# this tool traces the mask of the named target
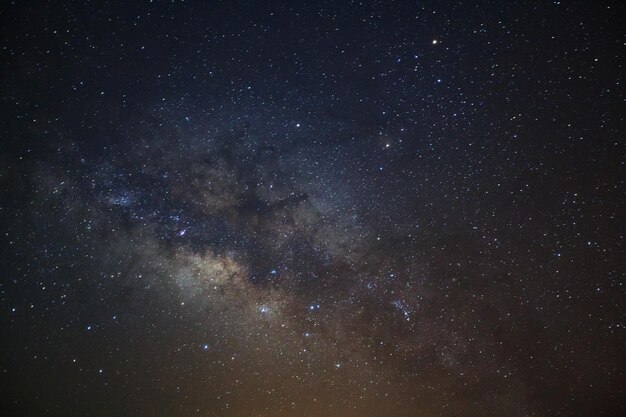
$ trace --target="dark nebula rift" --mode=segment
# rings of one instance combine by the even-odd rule
[[[606,2],[156,2],[10,3],[0,5],[0,231],[0,414],[4,416],[198,416],[217,417],[624,416],[624,170],[622,56],[624,6]]]

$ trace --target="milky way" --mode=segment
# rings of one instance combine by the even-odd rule
[[[624,414],[624,229],[622,39],[619,18],[624,6],[609,4],[513,2],[289,2],[257,5],[247,2],[76,3],[70,6],[7,4],[1,10],[0,222],[3,233],[0,262],[0,414],[10,416],[404,417],[415,416],[607,416]]]

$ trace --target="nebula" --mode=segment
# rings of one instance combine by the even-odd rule
[[[3,41],[0,50],[0,228],[0,416],[406,417],[415,416],[611,416],[624,414],[623,220],[623,158],[620,84],[622,35],[618,5],[513,2],[506,7],[493,3],[332,2],[268,4],[238,2],[5,5],[0,13]]]

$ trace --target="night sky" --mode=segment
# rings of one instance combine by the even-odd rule
[[[623,56],[625,4],[598,1],[493,1],[252,1],[2,2],[0,9],[0,408],[1,416],[266,417],[337,417],[626,416],[625,220],[625,172]]]

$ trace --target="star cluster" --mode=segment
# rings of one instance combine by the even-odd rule
[[[147,2],[6,3],[0,9],[0,115],[0,415],[301,417],[516,416],[619,415],[624,413],[624,172],[622,54],[621,5],[608,2],[357,2]]]

